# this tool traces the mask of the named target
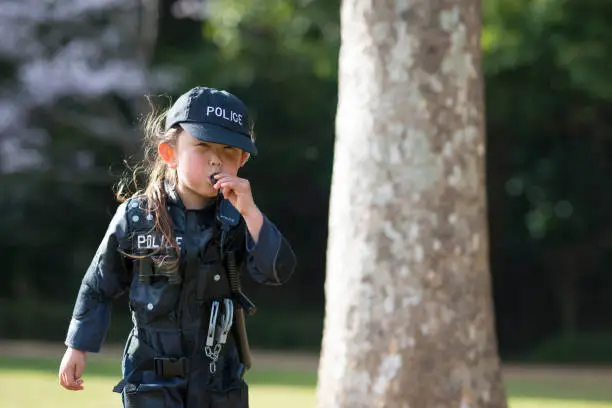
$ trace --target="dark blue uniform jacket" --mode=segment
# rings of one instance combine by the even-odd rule
[[[219,236],[215,216],[218,204],[214,200],[202,210],[187,210],[174,192],[170,190],[167,195],[167,207],[173,223],[173,232],[181,251],[177,272],[181,278],[178,283],[162,277],[144,281],[138,277],[143,268],[158,268],[154,262],[146,263],[125,255],[150,252],[160,257],[159,246],[165,247],[160,235],[151,230],[153,216],[146,210],[146,204],[142,198],[131,198],[119,206],[82,281],[65,342],[66,346],[89,352],[99,352],[109,325],[112,301],[129,290],[129,301],[134,327],[127,339],[122,363],[123,373],[122,390],[124,407],[206,407],[233,408],[248,406],[246,385],[242,379],[244,368],[240,360],[235,339],[231,332],[216,361],[216,373],[211,374],[210,359],[204,354],[204,344],[208,327],[212,300],[229,296],[227,280],[219,247]],[[289,279],[296,267],[296,259],[292,248],[273,223],[264,215],[264,222],[256,244],[251,236],[243,220],[229,232],[224,248],[236,254],[239,268],[257,282],[268,285],[280,285]],[[162,375],[154,359],[167,357],[174,358],[184,357],[188,362],[184,375]],[[144,255],[145,261],[153,259]]]

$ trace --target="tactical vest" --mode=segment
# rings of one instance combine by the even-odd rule
[[[231,287],[226,273],[222,273],[227,254],[222,247],[228,233],[235,233],[245,228],[241,219],[229,229],[221,228],[216,221],[213,228],[203,233],[211,235],[210,239],[205,248],[192,248],[186,240],[188,231],[182,231],[182,235],[174,236],[181,251],[182,262],[177,263],[176,249],[167,243],[161,232],[155,230],[155,223],[153,214],[148,212],[145,199],[132,199],[127,203],[128,231],[127,237],[131,242],[131,252],[137,260],[137,277],[140,283],[149,285],[159,281],[166,282],[171,285],[180,285],[183,279],[183,275],[190,272],[189,268],[197,268],[199,263],[212,267],[214,273],[206,276],[207,280],[199,283],[197,299],[202,300],[220,299],[231,295]]]
[[[243,307],[251,315],[256,308],[240,290],[239,267],[243,260],[231,245],[238,239],[244,240],[245,225],[238,212],[226,201],[219,200],[213,227],[200,231],[174,231],[181,253],[178,263],[176,250],[165,242],[161,233],[155,230],[155,220],[153,214],[149,213],[144,199],[132,198],[127,203],[128,238],[132,249],[131,254],[135,261],[130,297],[130,307],[136,327],[144,330],[148,328],[175,330],[182,332],[197,331],[209,329],[207,337],[196,340],[211,348],[206,352],[214,363],[217,344],[210,337],[211,325],[217,325],[214,337],[218,340],[224,336],[220,332],[229,325],[236,335],[240,354],[247,370],[250,366],[244,321]],[[183,223],[186,230],[196,224],[187,221]],[[197,245],[199,238],[207,242],[203,247]],[[200,349],[200,344],[193,344],[189,349]],[[169,211],[180,210],[176,207],[169,207]],[[199,314],[201,319],[192,319]],[[184,312],[191,309],[194,313]]]

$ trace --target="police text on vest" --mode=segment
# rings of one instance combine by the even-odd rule
[[[170,248],[162,234],[158,233],[151,233],[147,234],[137,234],[137,249],[157,249],[162,247],[166,248]],[[177,235],[176,242],[180,248],[182,246],[182,237]]]

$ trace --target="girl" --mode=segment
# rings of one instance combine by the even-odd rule
[[[296,260],[291,247],[275,226],[254,204],[249,182],[237,176],[238,171],[256,151],[246,108],[238,98],[227,92],[205,87],[197,87],[180,96],[165,116],[165,126],[161,126],[164,117],[149,118],[147,134],[153,158],[145,191],[130,198],[120,204],[82,281],[65,343],[67,348],[59,370],[60,385],[69,390],[83,390],[82,376],[87,352],[99,352],[109,324],[112,300],[129,289],[129,303],[134,325],[126,342],[122,364],[123,379],[114,389],[122,394],[123,407],[139,408],[174,407],[248,408],[248,393],[243,374],[250,364],[242,311],[254,308],[240,290],[238,273],[244,267],[257,282],[277,286],[287,281],[294,271]]]

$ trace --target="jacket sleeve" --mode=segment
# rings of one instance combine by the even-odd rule
[[[125,242],[127,230],[126,203],[122,203],[118,208],[82,280],[75,304],[65,343],[69,347],[90,352],[99,352],[104,339],[110,322],[112,300],[120,296],[128,288],[130,281],[130,262],[119,252],[120,244]]]
[[[296,266],[296,257],[293,250],[288,242],[282,235],[276,226],[264,215],[264,221],[256,244],[246,228],[246,244],[247,256],[246,261],[247,269],[251,277],[257,282],[269,285],[280,285],[288,281],[292,275]]]

